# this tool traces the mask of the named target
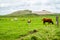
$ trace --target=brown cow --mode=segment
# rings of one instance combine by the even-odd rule
[[[43,18],[43,23],[44,25],[46,21],[47,22],[50,24],[50,23],[54,24],[52,20],[53,19],[47,18]]]

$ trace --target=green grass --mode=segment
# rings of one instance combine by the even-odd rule
[[[29,31],[31,31],[35,29],[39,31],[33,34],[30,34],[22,38],[22,39],[27,40],[31,40],[32,35],[33,36],[36,36],[37,38],[37,40],[60,40],[60,30],[59,32],[60,28],[60,24],[59,27],[56,25],[56,16],[48,16],[44,15],[46,16],[41,16],[35,17],[37,16],[33,17],[0,17],[1,21],[0,19],[0,40],[21,40],[21,35],[24,35],[29,33]],[[54,24],[53,25],[51,24],[46,23],[44,26],[42,22],[42,18],[44,18],[44,17],[51,18],[53,20]],[[27,22],[28,19],[31,19],[31,23],[29,25]],[[14,20],[12,21],[10,20],[15,18],[18,18],[18,20]],[[60,18],[58,19],[60,20]],[[60,17],[60,16],[59,15],[59,17]],[[24,21],[23,22],[23,20],[24,20]],[[59,22],[60,22],[60,21],[59,21]]]

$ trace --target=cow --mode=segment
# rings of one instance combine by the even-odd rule
[[[47,18],[43,18],[43,24],[45,24],[45,22],[48,22],[49,25],[51,23],[54,24],[52,20],[53,19]]]
[[[31,20],[29,18],[27,22],[30,23],[31,23]]]

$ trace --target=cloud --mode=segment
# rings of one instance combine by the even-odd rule
[[[57,12],[56,11],[60,12],[60,5],[59,7],[60,3],[60,0],[0,0],[0,14],[1,12],[0,16],[3,12],[3,14],[8,14],[16,10],[29,9],[35,11],[45,10],[43,9],[48,10],[49,10],[53,12]]]

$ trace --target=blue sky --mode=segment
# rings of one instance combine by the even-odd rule
[[[60,0],[0,0],[0,15],[3,15],[11,13],[15,11],[20,10],[28,9],[33,11],[37,11],[46,10],[53,12],[58,12],[59,14],[60,10]]]

